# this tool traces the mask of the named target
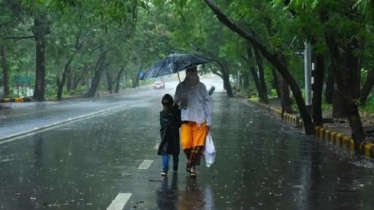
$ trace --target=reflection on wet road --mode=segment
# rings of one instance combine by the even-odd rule
[[[180,169],[177,174],[169,173],[167,178],[160,178],[161,160],[156,154],[155,146],[159,140],[159,127],[158,116],[161,106],[158,98],[85,120],[67,125],[0,146],[0,209],[12,210],[55,209],[90,209],[105,210],[110,206],[114,209],[177,209],[184,210],[201,209],[205,210],[214,209],[292,209],[373,209],[373,163],[351,156],[348,152],[337,153],[332,150],[332,145],[306,138],[296,130],[280,123],[278,119],[254,107],[239,99],[227,99],[223,93],[214,93],[213,137],[218,151],[216,162],[209,170],[203,165],[198,168],[198,179],[190,179],[183,168],[185,164],[184,157],[181,153]]]

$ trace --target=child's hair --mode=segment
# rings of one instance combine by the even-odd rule
[[[162,98],[161,103],[166,106],[171,107],[172,106],[174,102],[173,97],[169,94],[165,94]],[[164,100],[168,100],[168,103],[166,104],[163,103]]]

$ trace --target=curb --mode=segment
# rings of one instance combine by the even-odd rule
[[[32,102],[32,99],[28,97],[23,97],[25,98],[21,97],[23,98],[8,98],[0,99],[0,103],[21,103],[28,102]]]
[[[351,151],[355,151],[354,148],[354,140],[348,135],[343,134],[337,131],[331,130],[321,126],[317,126],[315,130],[316,130],[316,135],[319,139],[323,141],[330,142],[338,146],[343,147]],[[304,129],[304,127],[302,119],[292,114],[284,113],[283,121],[285,121],[300,128],[300,129]],[[367,158],[374,159],[374,144],[370,143],[365,143],[365,142],[361,144],[359,149]],[[244,98],[251,103],[260,107],[266,109],[271,113],[281,117],[281,110],[272,107],[255,101],[248,100],[245,96]]]

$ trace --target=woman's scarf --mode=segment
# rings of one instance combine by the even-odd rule
[[[184,82],[190,86],[196,86],[199,82],[199,77],[197,71],[187,71],[186,74],[186,78],[185,76]]]

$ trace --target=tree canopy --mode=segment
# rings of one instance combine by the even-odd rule
[[[106,0],[102,1],[84,0],[35,1],[25,0],[14,1],[2,0],[0,4],[0,40],[2,74],[0,83],[4,97],[20,96],[30,94],[33,90],[33,98],[40,101],[48,97],[62,98],[69,95],[83,94],[88,97],[94,97],[98,91],[117,92],[126,87],[135,87],[139,85],[139,73],[161,58],[173,52],[182,52],[202,54],[213,59],[213,63],[205,66],[204,72],[211,72],[221,77],[228,96],[232,97],[236,91],[260,98],[261,102],[267,103],[274,98],[280,98],[284,112],[299,111],[307,133],[314,134],[314,126],[322,125],[322,107],[326,107],[334,101],[340,101],[332,106],[340,117],[348,117],[354,138],[359,144],[364,137],[359,109],[367,109],[373,101],[371,91],[374,84],[373,41],[373,2],[366,0],[349,0],[345,1],[329,0],[318,1],[280,0],[237,0],[233,1],[211,0],[192,1],[184,0],[163,1],[159,0]],[[304,63],[303,54],[305,43],[311,43],[312,59],[314,66],[314,74],[312,115],[308,110],[304,101]]]

